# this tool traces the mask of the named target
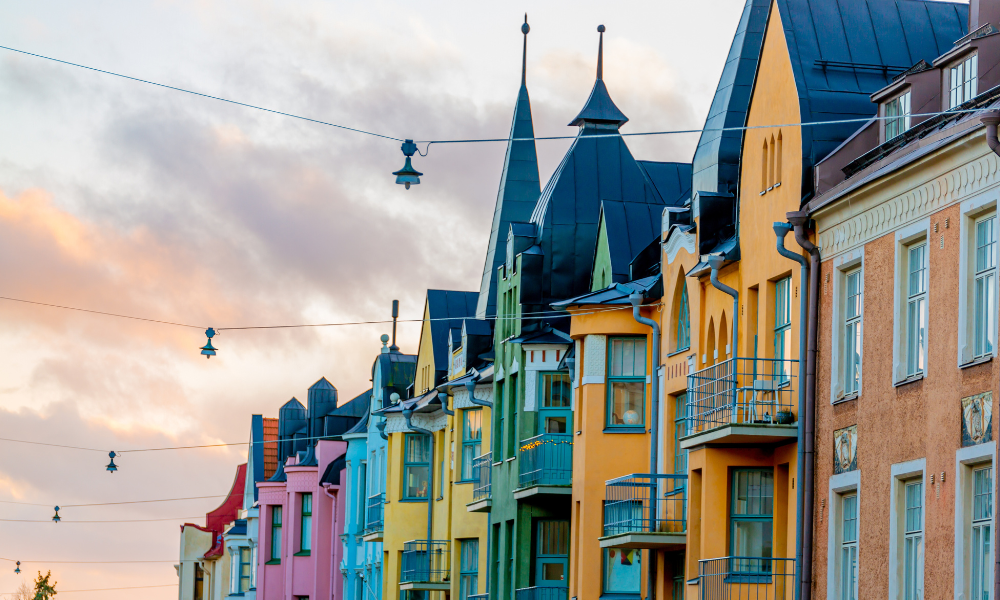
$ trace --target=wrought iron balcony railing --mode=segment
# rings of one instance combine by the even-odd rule
[[[486,593],[481,593],[483,594],[476,594],[467,596],[467,600],[488,600],[490,594]]]
[[[796,419],[798,361],[754,358],[732,358],[696,372],[688,376],[686,416],[688,434],[694,434],[731,424],[792,424]]]
[[[701,600],[793,600],[795,596],[795,578],[796,566],[795,559],[755,557],[727,557],[699,561]]]
[[[572,453],[573,439],[572,434],[542,434],[523,441],[519,449],[518,459],[519,467],[519,484],[521,488],[540,485],[572,485]]]
[[[473,459],[472,465],[473,473],[473,502],[491,499],[492,465],[492,451]]]
[[[401,583],[445,583],[449,581],[450,569],[450,542],[446,540],[431,540],[428,552],[428,540],[412,540],[404,543],[404,549],[402,554]]]
[[[515,600],[568,600],[568,587],[544,586],[537,586],[533,587],[515,589]]]
[[[367,498],[366,519],[364,533],[367,534],[383,530],[384,524],[384,506],[385,494],[381,493]]]
[[[686,475],[669,475],[633,474],[606,481],[606,498],[604,510],[604,536],[610,536],[631,533],[669,533],[684,534],[687,529],[686,513],[687,513],[686,491],[688,479]]]

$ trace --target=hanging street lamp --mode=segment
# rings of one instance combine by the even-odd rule
[[[411,184],[415,185],[421,183],[419,178],[423,173],[416,171],[411,164],[411,158],[417,150],[417,147],[413,140],[408,139],[402,144],[401,149],[405,156],[405,163],[402,169],[393,173],[396,177],[396,183],[404,185],[407,190],[410,188]]]
[[[19,567],[21,563],[18,561],[16,562],[16,567],[14,571],[15,574],[20,574],[20,572],[21,572]]]
[[[57,523],[61,521],[61,518],[59,514],[59,510],[60,510],[59,506],[55,506],[54,508],[55,512],[54,516],[52,518],[53,522]]]
[[[116,453],[113,451],[109,452],[110,462],[106,467],[106,470],[111,473],[117,472],[118,468],[114,461],[115,456],[116,458]]]
[[[206,345],[200,348],[201,350],[201,354],[206,356],[207,359],[210,359],[211,357],[216,355],[217,348],[212,345],[212,338],[216,335],[217,331],[210,327],[206,331],[205,333],[208,339]],[[110,471],[110,464],[109,469]]]

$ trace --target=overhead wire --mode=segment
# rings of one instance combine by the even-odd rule
[[[124,590],[145,589],[171,587],[176,587],[179,583],[174,583],[170,584],[165,584],[142,586],[119,587],[111,588],[88,589],[84,590],[58,590],[58,594],[71,593],[106,591]],[[0,595],[12,595],[17,592],[8,592]]]
[[[179,498],[144,500],[114,502],[100,503],[76,504],[59,504],[61,508],[70,508],[137,504],[193,500],[223,498],[227,495],[214,495],[212,496],[206,496]],[[30,506],[38,506],[51,507],[54,503],[34,503],[4,500],[0,500],[1,504],[8,504]]]
[[[170,521],[184,521],[204,518],[202,515],[195,517],[184,517],[168,518],[146,519],[118,520],[68,520],[64,517],[60,517],[59,525],[66,524],[100,523],[104,524],[119,523],[161,522]],[[53,522],[52,519],[36,520],[4,519],[0,519],[0,522],[13,523],[46,523]]]
[[[0,557],[0,561],[5,561],[13,563],[20,562],[23,564],[131,564],[154,563],[176,563],[177,559],[171,560],[133,560],[111,561],[61,561],[39,560],[24,560],[18,561],[10,558]]]

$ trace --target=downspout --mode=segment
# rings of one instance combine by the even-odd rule
[[[733,328],[731,354],[734,359],[737,355],[738,341],[739,293],[738,291],[720,282],[718,278],[718,273],[724,261],[722,255],[709,255],[706,259],[711,269],[710,279],[713,287],[733,297],[734,301],[733,309],[732,328]]]
[[[475,390],[478,380],[478,376],[476,379],[466,382],[465,386],[468,391],[470,400],[472,404],[493,409],[493,405],[492,401],[483,400],[475,397]]]
[[[336,530],[337,520],[337,496],[331,493],[331,489],[328,484],[324,484],[322,488],[324,492],[332,501],[332,516],[333,522],[331,528],[331,559],[330,586],[331,594],[336,588],[336,584],[335,580],[336,574],[339,571],[336,551],[339,545],[338,543]],[[357,547],[354,552],[357,553]]]
[[[798,388],[798,414],[804,420],[806,401],[804,382],[807,356],[808,308],[807,294],[803,288],[799,293],[800,301]],[[809,268],[808,263],[802,255],[785,248],[785,238],[793,229],[792,225],[775,221],[773,228],[776,235],[777,251],[781,255],[800,264],[800,287],[804,287],[808,280]],[[798,523],[802,523],[804,496],[803,476],[804,472],[804,422],[800,422],[797,431],[796,519]],[[796,564],[802,564],[803,552],[802,536],[804,531],[801,525],[796,528],[795,550]],[[797,573],[795,598],[799,599],[801,573]]]
[[[376,423],[376,428],[378,429],[380,437],[385,440],[389,439],[387,434],[385,433],[386,421],[384,417]]]
[[[433,531],[432,533],[433,521],[433,503],[434,464],[436,459],[435,448],[435,435],[429,430],[413,426],[411,422],[413,409],[408,407],[403,409],[402,413],[409,429],[414,432],[423,434],[428,436],[430,441],[430,452],[428,468],[428,479],[427,500],[428,504],[427,527],[427,544],[426,548],[428,564],[428,577],[430,576],[431,556]]]
[[[438,398],[441,403],[442,410],[446,415],[450,416],[454,416],[455,414],[454,410],[450,410],[449,407],[448,394],[444,392],[438,392]]]
[[[650,507],[650,525],[651,531],[655,530],[657,521],[658,503],[660,496],[660,486],[656,476],[658,472],[659,409],[659,385],[658,378],[660,335],[660,327],[656,321],[642,316],[640,310],[643,295],[638,292],[633,292],[628,296],[633,308],[633,317],[636,322],[651,327],[652,331],[651,415],[650,473],[653,477],[652,495]],[[647,597],[651,600],[655,598],[656,568],[656,550],[650,549],[648,553],[648,568]]]
[[[813,543],[815,466],[814,466],[816,373],[818,326],[820,262],[820,249],[807,238],[806,225],[809,216],[804,210],[786,213],[788,220],[794,227],[795,238],[798,244],[810,254],[808,302],[808,322],[809,326],[805,386],[806,390],[805,422],[803,436],[805,449],[803,454],[804,466],[802,486],[803,490],[802,553],[802,562],[797,566],[800,573],[800,600],[811,600]]]
[[[1000,124],[1000,111],[991,111],[986,113],[981,117],[981,121],[986,127],[986,140],[989,147],[995,154],[1000,155],[1000,140],[998,140],[998,124]],[[994,587],[993,598],[1000,598],[1000,552],[994,551],[995,558],[994,571]],[[994,527],[993,531],[1000,531],[1000,511],[994,510]],[[994,476],[994,483],[996,486],[995,497],[1000,498],[1000,477]]]

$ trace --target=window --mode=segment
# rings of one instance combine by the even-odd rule
[[[506,428],[506,458],[514,458],[518,444],[517,441],[517,414],[518,396],[517,377],[515,373],[508,377],[508,394]]]
[[[297,554],[306,555],[310,555],[311,547],[312,498],[312,493],[301,493],[300,536],[300,552]]]
[[[923,600],[923,532],[922,481],[905,483],[905,518],[904,541],[904,600]]]
[[[569,569],[570,523],[566,520],[542,520],[537,522],[537,549],[535,565],[536,586],[566,586]]]
[[[282,506],[273,506],[271,510],[271,533],[270,540],[271,544],[270,553],[270,559],[269,563],[274,564],[280,563],[281,556],[282,534]]]
[[[927,256],[928,244],[920,243],[907,248],[907,296],[906,319],[907,328],[906,355],[906,377],[912,377],[923,374],[926,367],[927,289]]]
[[[861,371],[861,362],[862,302],[862,271],[858,269],[844,275],[846,282],[844,320],[844,391],[846,395],[856,394],[860,391]]]
[[[258,547],[255,543],[251,548],[250,555],[250,590],[256,590],[257,561],[258,559]]]
[[[996,248],[996,213],[975,222],[976,239],[974,301],[974,358],[978,359],[992,354],[995,345],[996,311],[996,283],[997,271]]]
[[[506,550],[507,560],[505,581],[507,588],[508,596],[511,600],[515,600],[514,567],[514,521],[508,519],[506,529]]]
[[[641,550],[621,548],[604,548],[603,553],[603,588],[605,593],[639,594],[641,589]]]
[[[490,573],[488,578],[489,594],[489,598],[498,598],[500,591],[500,582],[501,548],[500,544],[501,538],[501,524],[496,522],[493,526],[489,552],[488,557],[492,556],[492,560],[490,564]]]
[[[686,435],[686,394],[680,394],[675,399],[674,436],[674,473],[680,475],[687,475],[687,465],[688,451],[681,448],[680,439]]]
[[[978,93],[978,59],[977,55],[973,55],[950,69],[950,103],[949,108],[953,109],[976,96]]]
[[[358,485],[355,493],[356,511],[356,521],[359,530],[364,528],[367,499],[366,491],[367,489],[366,479],[367,481],[367,462],[361,462],[359,466]]]
[[[642,337],[610,338],[609,349],[606,419],[606,426],[611,427],[645,427],[646,355],[646,339]]]
[[[461,555],[460,560],[460,600],[466,600],[471,596],[478,594],[478,583],[479,539],[470,539],[468,540],[460,540]]]
[[[539,403],[539,433],[559,433],[563,434],[568,432],[572,415],[570,411],[571,395],[571,382],[568,373],[542,373],[541,378],[541,395]]]
[[[856,494],[844,496],[842,500],[842,511],[843,515],[841,535],[840,588],[840,600],[857,600],[858,596],[857,560],[858,554],[858,499]]]
[[[733,472],[733,492],[731,520],[731,557],[745,557],[749,560],[734,559],[734,563],[731,567],[734,572],[759,572],[770,567],[770,561],[752,560],[772,557],[773,505],[773,472],[769,470],[753,470],[741,469]]]
[[[504,449],[503,445],[504,421],[505,408],[504,403],[505,396],[504,391],[505,385],[505,381],[500,381],[495,386],[495,391],[494,406],[491,412],[495,426],[493,435],[491,440],[492,448],[493,460],[498,461],[504,456]]]
[[[685,282],[682,282],[676,330],[675,352],[690,348],[690,314],[688,296],[687,290]]]
[[[482,442],[482,409],[465,409],[463,413],[462,447],[461,481],[471,481],[474,477],[473,460],[481,454]]]
[[[791,366],[782,362],[790,359],[791,347],[791,278],[787,277],[775,282],[775,305],[773,342],[774,348],[773,357],[775,361],[773,371],[776,379],[783,382],[788,380],[791,370]]]
[[[427,499],[429,494],[428,484],[430,461],[430,447],[429,438],[423,434],[405,434],[404,461],[404,480],[403,499]]]
[[[885,104],[885,141],[890,140],[902,134],[910,128],[910,113],[911,115],[910,103],[911,95],[909,91],[890,101]]]
[[[971,587],[972,591],[971,598],[976,599],[988,600],[992,597],[993,585],[992,535],[992,467],[985,467],[973,470],[973,494],[971,544],[972,542]]]

